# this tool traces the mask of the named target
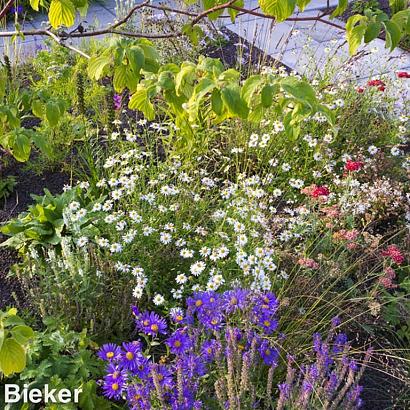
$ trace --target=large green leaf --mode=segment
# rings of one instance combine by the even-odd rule
[[[53,28],[57,28],[61,26],[71,27],[74,23],[75,19],[75,13],[76,13],[74,4],[69,0],[51,0],[50,6],[48,15],[50,23]]]
[[[365,43],[368,43],[375,39],[379,34],[382,26],[381,23],[377,22],[371,22],[366,29],[364,36],[364,39]]]
[[[227,108],[228,108],[229,112],[240,117],[241,118],[246,119],[249,113],[249,109],[245,101],[240,94],[239,87],[232,86],[228,86],[221,89],[221,94],[222,100]]]
[[[7,338],[3,343],[2,347],[0,351],[0,369],[6,377],[14,373],[18,373],[25,369],[26,363],[26,354],[23,348],[16,340],[12,338]]]
[[[103,73],[105,67],[111,63],[111,57],[108,55],[104,55],[93,57],[89,60],[88,67],[88,74],[92,79],[99,80],[101,77]]]
[[[25,162],[29,159],[31,151],[31,142],[23,130],[18,129],[13,131],[13,132],[9,134],[9,145],[16,160],[20,162]]]
[[[46,105],[46,111],[45,109],[46,117],[48,122],[51,127],[55,127],[58,123],[61,116],[61,113],[58,104],[57,104],[53,101],[49,101]]]
[[[14,339],[21,345],[25,345],[29,340],[33,338],[34,334],[33,330],[28,326],[24,325],[19,325],[11,329],[11,333]]]
[[[386,48],[388,48],[392,51],[399,44],[401,37],[401,32],[400,28],[395,22],[391,21],[386,21],[382,23],[385,29],[386,33]]]
[[[259,4],[263,12],[268,15],[275,16],[277,21],[281,22],[285,20],[293,14],[296,4],[296,0],[259,0]]]
[[[241,91],[241,95],[243,99],[248,103],[246,104],[250,104],[253,96],[259,88],[264,82],[264,78],[260,75],[253,75],[248,78],[245,81],[242,87]]]
[[[333,17],[341,15],[347,8],[348,4],[348,0],[340,0],[338,1],[338,5],[336,8],[333,12],[331,16]]]
[[[131,97],[129,103],[129,109],[136,109],[142,112],[148,120],[153,120],[155,117],[155,113],[153,105],[150,101],[148,94],[148,90],[141,84],[139,84],[135,93]]]
[[[281,83],[282,89],[296,99],[311,106],[313,106],[317,101],[315,92],[313,88],[306,82],[302,80],[299,80],[293,77],[287,77],[282,79]]]
[[[192,95],[193,89],[193,84],[196,77],[195,72],[197,67],[193,63],[187,62],[182,63],[180,71],[177,74],[175,78],[175,87],[177,96],[183,95],[188,98]]]

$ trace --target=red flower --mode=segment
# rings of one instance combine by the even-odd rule
[[[344,168],[345,168],[346,171],[357,171],[361,169],[363,165],[363,162],[359,161],[357,161],[347,160]]]
[[[410,73],[408,72],[402,71],[401,71],[397,72],[398,79],[399,78],[410,78]]]
[[[358,93],[362,93],[366,90],[362,87],[358,87],[357,90]]]
[[[373,86],[378,87],[383,86],[383,87],[387,85],[383,82],[383,81],[379,79],[374,79],[376,80],[369,80],[367,84],[369,86]]]
[[[329,189],[325,186],[316,186],[318,187],[314,188],[311,194],[312,197],[316,198],[320,196],[328,196],[330,193]]]

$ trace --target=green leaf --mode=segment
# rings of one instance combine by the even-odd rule
[[[12,374],[21,372],[25,368],[26,364],[26,354],[22,346],[13,338],[9,338],[4,341],[2,347],[0,351],[0,369],[4,374],[7,377]]]
[[[163,71],[159,74],[158,79],[158,85],[162,88],[166,90],[171,90],[175,89],[175,87],[174,76],[172,72],[168,71]]]
[[[75,7],[73,3],[69,0],[52,0],[50,6],[48,15],[50,23],[53,28],[57,28],[61,26],[71,27],[74,23],[75,19]]]
[[[43,118],[45,114],[44,109],[44,105],[40,100],[36,99],[32,101],[32,111],[35,116],[39,118]]]
[[[45,114],[46,112],[46,117],[48,122],[51,127],[55,127],[58,123],[61,116],[60,110],[58,105],[53,101],[49,101],[46,105]]]
[[[368,43],[375,39],[379,34],[382,26],[381,23],[377,22],[370,22],[366,30],[364,35],[364,39],[365,43]]]
[[[343,14],[346,9],[347,9],[348,4],[348,0],[339,0],[338,3],[338,5],[331,15],[333,17],[339,16],[339,15]]]
[[[247,79],[244,83],[241,90],[241,94],[242,98],[246,101],[248,105],[250,104],[253,96],[258,89],[264,82],[264,78],[260,75],[254,75],[247,78]]]
[[[222,100],[228,109],[230,113],[238,116],[241,118],[246,119],[249,113],[249,109],[244,99],[242,99],[239,91],[239,87],[229,86],[228,87],[224,87],[221,91]]]
[[[385,29],[386,33],[386,48],[389,48],[391,52],[394,48],[396,48],[400,41],[401,37],[401,31],[399,27],[395,22],[391,21],[387,21],[382,23]]]
[[[38,11],[39,11],[39,4],[40,0],[30,0],[30,6],[31,6],[33,10]]]
[[[353,29],[349,31],[347,31],[347,38],[349,45],[349,51],[350,55],[354,55],[361,44],[365,34],[367,27],[367,26],[363,24],[351,28]]]
[[[189,98],[192,94],[194,81],[196,77],[196,67],[193,63],[186,62],[182,63],[180,71],[177,74],[175,78],[175,86],[177,96],[183,95]]]
[[[20,345],[24,345],[34,336],[34,332],[29,326],[23,325],[19,325],[11,329],[11,333],[14,338]]]
[[[149,99],[148,90],[141,84],[139,84],[135,93],[131,97],[129,103],[129,109],[136,109],[142,112],[148,120],[153,120],[155,117],[155,113],[154,108],[152,104]]]
[[[120,93],[127,87],[131,92],[135,90],[138,84],[138,77],[130,70],[128,66],[122,64],[115,67],[114,72],[113,81],[113,85],[116,92]]]
[[[264,108],[265,107],[266,108],[271,106],[273,101],[273,98],[275,87],[271,85],[266,85],[262,88],[261,95],[261,102]]]
[[[301,12],[302,11],[305,9],[306,5],[307,5],[312,1],[310,0],[297,0],[297,5]]]
[[[129,64],[135,74],[139,74],[139,73],[145,62],[145,57],[144,52],[141,48],[137,46],[132,46],[134,47],[128,48],[126,49],[126,53]]]
[[[305,81],[299,80],[293,77],[287,77],[281,80],[281,85],[284,91],[286,92],[296,99],[302,102],[313,106],[317,101],[314,89]]]
[[[10,148],[12,151],[12,153],[16,160],[20,162],[25,162],[29,159],[31,151],[31,141],[26,135],[23,130],[15,130],[10,134],[9,141]]]
[[[271,16],[275,16],[277,21],[280,22],[285,20],[293,14],[296,4],[296,0],[259,0],[259,4],[261,8],[264,13]]]
[[[397,24],[403,34],[405,33],[410,34],[410,9],[406,9],[408,10],[403,10],[396,13],[391,17],[391,21]]]
[[[223,112],[223,103],[220,90],[216,89],[214,89],[211,96],[211,103],[212,109],[218,116],[222,114]]]
[[[182,31],[185,35],[189,38],[193,45],[198,45],[200,40],[200,39],[204,38],[205,35],[201,27],[197,25],[192,26],[192,23],[188,23],[183,26]]]
[[[105,67],[111,63],[111,57],[108,55],[102,55],[97,57],[93,57],[89,60],[88,67],[87,72],[88,70],[88,75],[93,79],[98,80],[100,79],[103,73]]]

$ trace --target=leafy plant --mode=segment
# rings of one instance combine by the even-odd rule
[[[7,176],[7,177],[0,179],[0,200],[4,200],[12,193],[14,189],[17,184],[17,181],[15,176]]]
[[[79,196],[79,189],[74,188],[54,197],[46,188],[44,196],[31,195],[36,203],[30,206],[27,212],[22,213],[19,217],[12,220],[0,228],[1,233],[12,237],[0,245],[11,247],[20,251],[24,252],[28,245],[59,245],[63,236],[70,233],[65,223],[63,214],[68,204]],[[88,218],[81,221],[81,225],[86,225],[92,230],[92,225]]]
[[[64,408],[72,409],[79,408],[83,410],[111,409],[110,403],[103,398],[97,396],[97,388],[96,379],[102,375],[102,365],[95,357],[94,350],[98,347],[87,335],[85,331],[78,333],[70,330],[64,326],[57,325],[53,319],[45,319],[46,330],[38,333],[28,352],[27,366],[15,382],[19,384],[29,384],[31,388],[42,388],[47,383],[51,389],[58,389],[67,388],[71,390],[82,388],[82,393],[80,393],[78,407],[73,404],[64,405]],[[44,409],[54,409],[55,405],[47,404]],[[12,409],[21,409],[17,403]]]
[[[0,311],[0,372],[3,376],[8,377],[13,374],[22,372],[26,366],[26,350],[27,344],[34,338],[34,332],[30,327],[26,326],[23,320],[17,316],[17,309],[12,308],[7,311]]]

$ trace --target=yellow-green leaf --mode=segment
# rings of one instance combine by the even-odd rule
[[[50,6],[48,15],[50,23],[53,28],[57,28],[61,26],[69,27],[73,25],[75,20],[75,14],[76,12],[74,4],[69,0],[51,0]]]
[[[10,338],[5,340],[2,347],[0,351],[0,369],[6,377],[14,373],[18,373],[25,369],[26,363],[26,355],[25,351],[21,345],[13,338]]]

